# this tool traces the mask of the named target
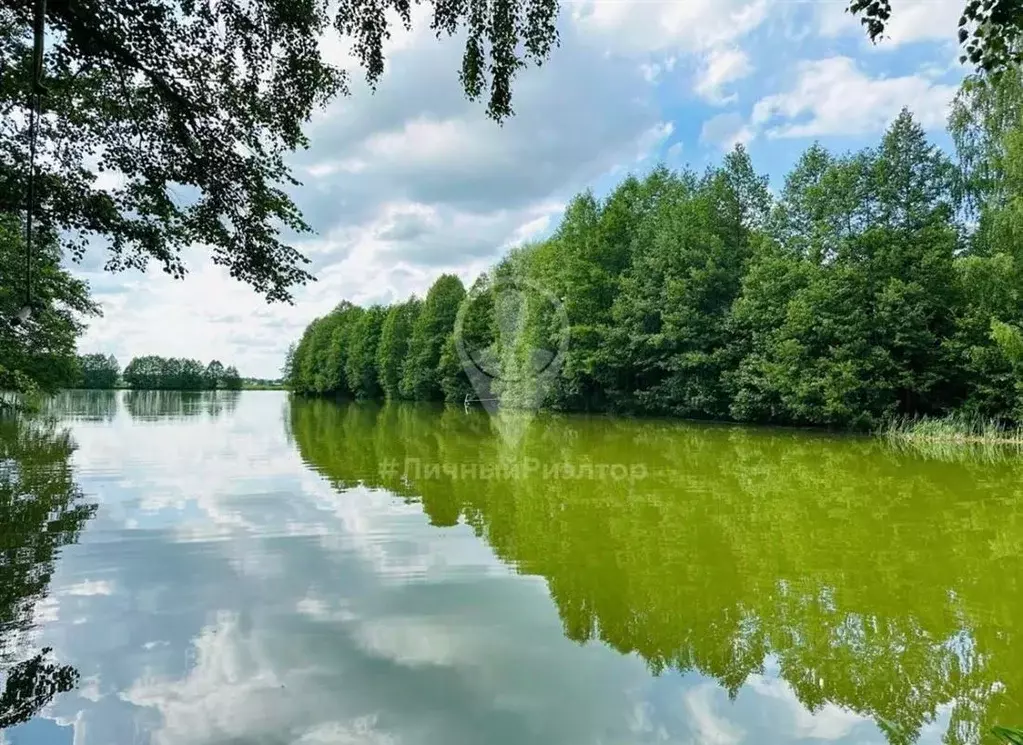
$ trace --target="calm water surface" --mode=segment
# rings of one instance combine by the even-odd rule
[[[0,422],[0,675],[7,679],[0,707],[0,743],[122,744],[616,745],[631,743],[966,743],[982,741],[991,725],[1023,723],[1023,461],[983,452],[898,452],[872,440],[730,427],[578,417],[497,420],[458,409],[295,402],[276,392],[205,395],[68,392],[50,405],[58,425]]]

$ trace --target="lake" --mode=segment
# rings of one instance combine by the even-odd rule
[[[1023,459],[994,450],[897,450],[879,440],[793,431],[586,416],[489,417],[485,412],[417,405],[342,404],[253,390],[237,394],[66,392],[47,406],[56,423],[0,423],[0,660],[14,682],[0,701],[0,743],[126,744],[615,745],[630,743],[979,743],[994,724],[1023,725]]]

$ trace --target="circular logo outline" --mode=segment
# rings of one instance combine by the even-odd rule
[[[556,351],[544,367],[521,378],[505,378],[497,374],[492,374],[483,368],[466,348],[463,331],[465,320],[471,301],[462,303],[457,313],[453,333],[456,347],[465,369],[470,365],[479,373],[492,381],[499,380],[505,383],[513,383],[530,378],[538,378],[554,368],[555,374],[560,367],[568,347],[570,332],[570,323],[562,300],[548,289],[529,279],[513,278],[501,278],[484,289],[477,292],[477,296],[487,292],[496,295],[510,286],[521,295],[525,295],[524,288],[546,299],[554,309],[555,316],[559,327],[562,331]]]

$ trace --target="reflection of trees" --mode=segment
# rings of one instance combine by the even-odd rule
[[[401,471],[406,458],[440,464],[494,463],[510,454],[485,415],[405,406],[341,407],[322,401],[294,401],[290,428],[304,459],[340,489],[362,481],[420,501],[434,525],[450,525],[464,519],[505,560],[527,573],[545,576],[569,638],[582,642],[596,638],[624,653],[638,652],[653,670],[695,670],[715,678],[733,695],[771,654],[802,703],[811,710],[831,702],[873,717],[892,743],[911,743],[944,705],[952,708],[946,743],[977,742],[992,724],[1023,721],[1023,634],[1016,633],[1023,610],[1023,462],[938,462],[891,450],[873,440],[600,418],[539,417],[516,446],[516,458],[535,458],[542,463],[644,464],[650,476],[637,481],[544,478],[542,469],[516,479],[432,477],[403,482]],[[382,480],[379,463],[396,461],[399,473]]]
[[[73,668],[48,661],[49,649],[44,649],[28,659],[13,664],[25,652],[26,638],[33,627],[35,606],[47,596],[49,583],[60,548],[76,541],[84,524],[95,512],[95,505],[84,503],[81,491],[74,480],[70,460],[74,447],[68,431],[56,429],[53,423],[0,418],[0,666],[6,668],[3,692],[0,696],[0,728],[27,720],[57,693],[71,689],[78,678]]]
[[[64,419],[74,419],[88,421],[109,421],[115,418],[118,410],[118,390],[63,390],[45,399],[43,405],[44,413]]]
[[[4,690],[0,697],[0,730],[29,720],[58,693],[70,691],[77,685],[78,673],[71,665],[58,665],[47,661],[47,656],[52,650],[45,647],[41,652],[29,659],[15,665],[7,671]]]
[[[129,390],[124,392],[124,400],[125,406],[132,418],[138,420],[173,419],[196,417],[204,414],[211,417],[217,417],[224,413],[232,413],[236,408],[241,392],[232,390],[210,391]]]

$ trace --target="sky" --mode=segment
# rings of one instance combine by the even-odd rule
[[[322,41],[328,57],[352,73],[351,95],[316,113],[307,129],[311,146],[291,158],[300,185],[290,192],[315,232],[297,243],[317,281],[296,290],[293,305],[271,303],[212,263],[199,247],[185,252],[189,276],[175,281],[153,264],[147,272],[103,273],[101,255],[91,255],[70,270],[88,281],[105,315],[91,322],[79,351],[113,353],[123,366],[134,356],[148,354],[222,360],[247,376],[277,378],[289,343],[297,340],[308,323],[346,299],[357,304],[388,303],[423,294],[441,273],[455,272],[468,284],[514,246],[550,233],[571,197],[588,188],[601,197],[630,172],[640,174],[659,164],[702,170],[740,141],[749,149],[755,167],[777,187],[804,148],[816,141],[837,152],[871,146],[904,105],[909,108],[939,146],[948,146],[944,126],[948,105],[965,71],[957,62],[956,28],[964,0],[898,0],[886,39],[873,46],[841,0],[562,0],[560,43],[546,64],[521,71],[513,88],[515,115],[501,126],[485,117],[485,101],[467,101],[457,80],[463,46],[457,37],[437,39],[428,29],[428,7],[416,10],[411,33],[398,27],[386,46],[387,67],[374,92],[368,89],[343,40],[332,36]]]

